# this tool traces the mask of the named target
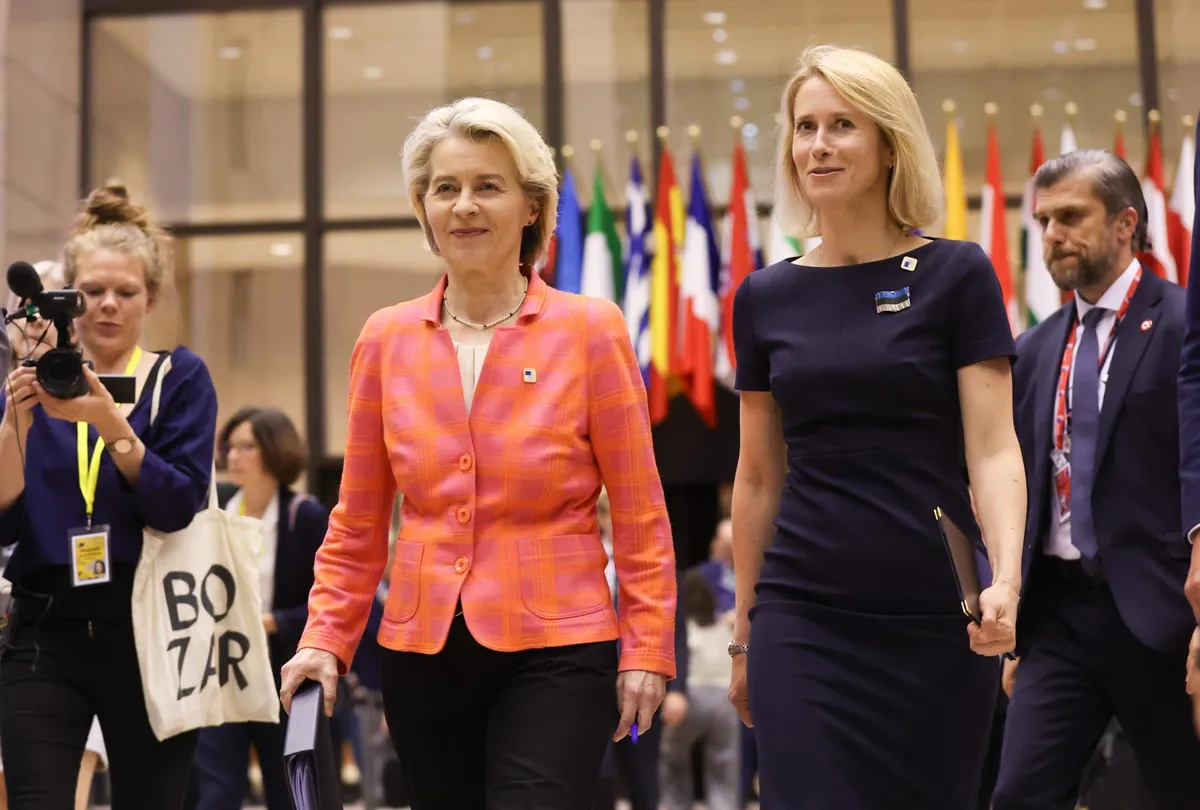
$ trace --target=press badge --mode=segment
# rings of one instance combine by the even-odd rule
[[[98,525],[91,527],[76,529],[69,532],[72,558],[73,586],[82,586],[106,583],[110,581],[111,575],[109,553],[109,527]]]
[[[1053,468],[1053,484],[1058,507],[1059,523],[1065,523],[1070,520],[1071,502],[1071,482],[1070,463],[1067,459],[1065,453],[1056,449],[1051,451],[1051,457]]]

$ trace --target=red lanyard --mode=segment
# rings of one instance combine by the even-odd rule
[[[1061,451],[1065,449],[1066,428],[1069,415],[1067,407],[1067,392],[1074,355],[1076,339],[1077,309],[1072,317],[1072,325],[1063,354],[1055,401],[1055,416],[1054,445],[1055,449]],[[1098,358],[1098,367],[1102,369],[1114,342],[1118,328],[1130,305],[1131,300],[1137,289],[1142,275],[1142,268],[1139,266],[1117,313],[1116,318]]]

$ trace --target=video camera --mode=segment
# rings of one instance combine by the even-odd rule
[[[62,399],[70,399],[86,395],[89,389],[84,375],[82,352],[73,346],[71,339],[71,321],[86,311],[86,300],[81,292],[71,289],[46,291],[36,270],[30,263],[21,261],[11,265],[7,272],[7,286],[24,303],[17,311],[4,317],[5,324],[20,320],[46,319],[52,322],[57,331],[57,345],[38,359],[25,359],[22,365],[36,368],[37,381],[49,395]]]

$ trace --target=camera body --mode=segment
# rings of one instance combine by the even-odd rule
[[[86,395],[89,389],[83,373],[83,362],[82,352],[72,344],[70,333],[71,321],[86,311],[86,301],[81,291],[67,290],[42,291],[30,297],[30,308],[36,308],[39,317],[50,321],[54,324],[57,334],[57,345],[39,358],[25,360],[22,365],[36,368],[36,374],[39,385],[50,395],[64,400]]]

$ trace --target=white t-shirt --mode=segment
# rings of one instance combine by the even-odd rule
[[[276,492],[269,503],[261,519],[264,542],[258,561],[263,612],[271,612],[273,601],[273,582],[278,541],[279,496]],[[240,513],[243,500],[241,489],[231,497],[226,507],[226,511],[236,514]]]

